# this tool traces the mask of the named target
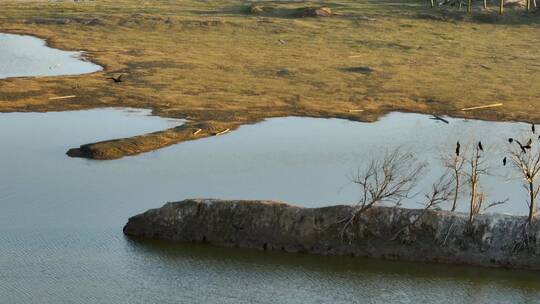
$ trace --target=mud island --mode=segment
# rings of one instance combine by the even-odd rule
[[[247,248],[324,255],[367,257],[409,261],[448,263],[495,267],[540,269],[537,234],[539,229],[538,222],[531,228],[531,239],[521,237],[525,217],[505,215],[480,215],[470,224],[467,219],[467,214],[444,211],[429,211],[425,213],[419,210],[383,207],[375,207],[362,214],[343,235],[338,220],[351,213],[351,206],[332,206],[320,208],[303,208],[273,201],[231,201],[200,199],[169,203],[158,209],[152,209],[130,218],[124,229],[124,233],[130,236],[180,242],[200,242],[218,246]]]

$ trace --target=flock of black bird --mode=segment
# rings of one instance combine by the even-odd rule
[[[519,141],[513,138],[508,138],[508,142],[511,144],[514,142],[518,144],[523,154],[524,153],[525,153],[532,148],[532,140],[533,139],[529,138],[526,144],[523,144]],[[461,146],[459,140],[456,145],[456,147],[455,152],[456,156],[460,156],[460,152]],[[533,134],[536,134],[535,124],[531,122],[531,130]],[[479,141],[478,144],[478,148],[480,151],[484,151],[483,148],[481,141]],[[503,166],[506,166],[507,161],[507,157],[505,156],[502,161],[503,162]],[[538,137],[539,141],[540,139],[540,134]]]

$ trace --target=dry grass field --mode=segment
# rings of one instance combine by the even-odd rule
[[[372,120],[389,111],[432,113],[495,120],[540,121],[540,12],[527,13],[521,8],[508,8],[503,16],[498,15],[496,2],[485,11],[476,3],[472,14],[445,6],[430,8],[427,2],[407,0],[271,1],[250,2],[226,0],[209,1],[177,0],[138,1],[132,0],[63,1],[59,2],[0,0],[0,32],[31,34],[46,39],[52,46],[68,50],[85,50],[89,59],[103,66],[105,70],[93,74],[64,77],[18,78],[0,80],[0,112],[66,110],[112,106],[149,107],[157,115],[191,120],[185,127],[133,139],[114,142],[116,152],[96,158],[112,158],[141,152],[191,138],[192,130],[203,129],[196,137],[211,135],[222,129],[259,121],[267,117],[286,116],[338,117],[356,120]],[[335,16],[314,18],[302,16],[303,7],[330,7]],[[502,102],[502,107],[462,112],[461,108]],[[124,73],[124,81],[115,85],[105,77]],[[48,100],[49,96],[78,95],[73,99]]]

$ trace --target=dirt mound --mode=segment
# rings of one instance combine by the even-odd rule
[[[265,12],[265,7],[256,5],[254,5],[249,8],[249,13],[254,14],[261,14]]]
[[[323,7],[317,8],[309,7],[307,8],[303,8],[301,13],[301,17],[305,18],[308,17],[330,17],[336,14],[329,8],[327,7]]]

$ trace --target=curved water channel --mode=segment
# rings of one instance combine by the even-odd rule
[[[0,33],[0,79],[6,78],[17,77],[53,76],[66,75],[74,75],[90,73],[98,71],[102,69],[100,66],[82,59],[83,53],[79,52],[58,50],[47,46],[44,40],[31,36]]]
[[[486,147],[492,147],[494,172],[485,185],[493,199],[512,196],[511,203],[499,207],[499,212],[524,213],[524,196],[516,180],[507,181],[496,148],[507,136],[530,128],[525,124],[449,119],[450,124],[437,122],[424,115],[393,113],[374,123],[361,123],[336,119],[278,118],[247,126],[226,135],[184,143],[146,154],[112,161],[99,161],[71,158],[64,155],[68,148],[90,142],[145,133],[167,128],[182,122],[149,116],[146,110],[114,109],[98,109],[90,111],[0,114],[0,258],[0,302],[13,303],[416,303],[539,303],[540,283],[536,272],[510,271],[443,265],[401,263],[353,258],[325,257],[218,248],[199,245],[173,245],[156,242],[140,242],[124,238],[121,229],[129,216],[172,200],[194,197],[277,199],[304,206],[318,206],[355,201],[359,192],[350,181],[355,169],[390,146],[402,146],[415,152],[419,159],[429,161],[434,165],[419,188],[430,186],[428,181],[439,175],[438,154],[452,149],[458,137],[463,143],[483,138]],[[412,200],[407,207],[419,206]]]

